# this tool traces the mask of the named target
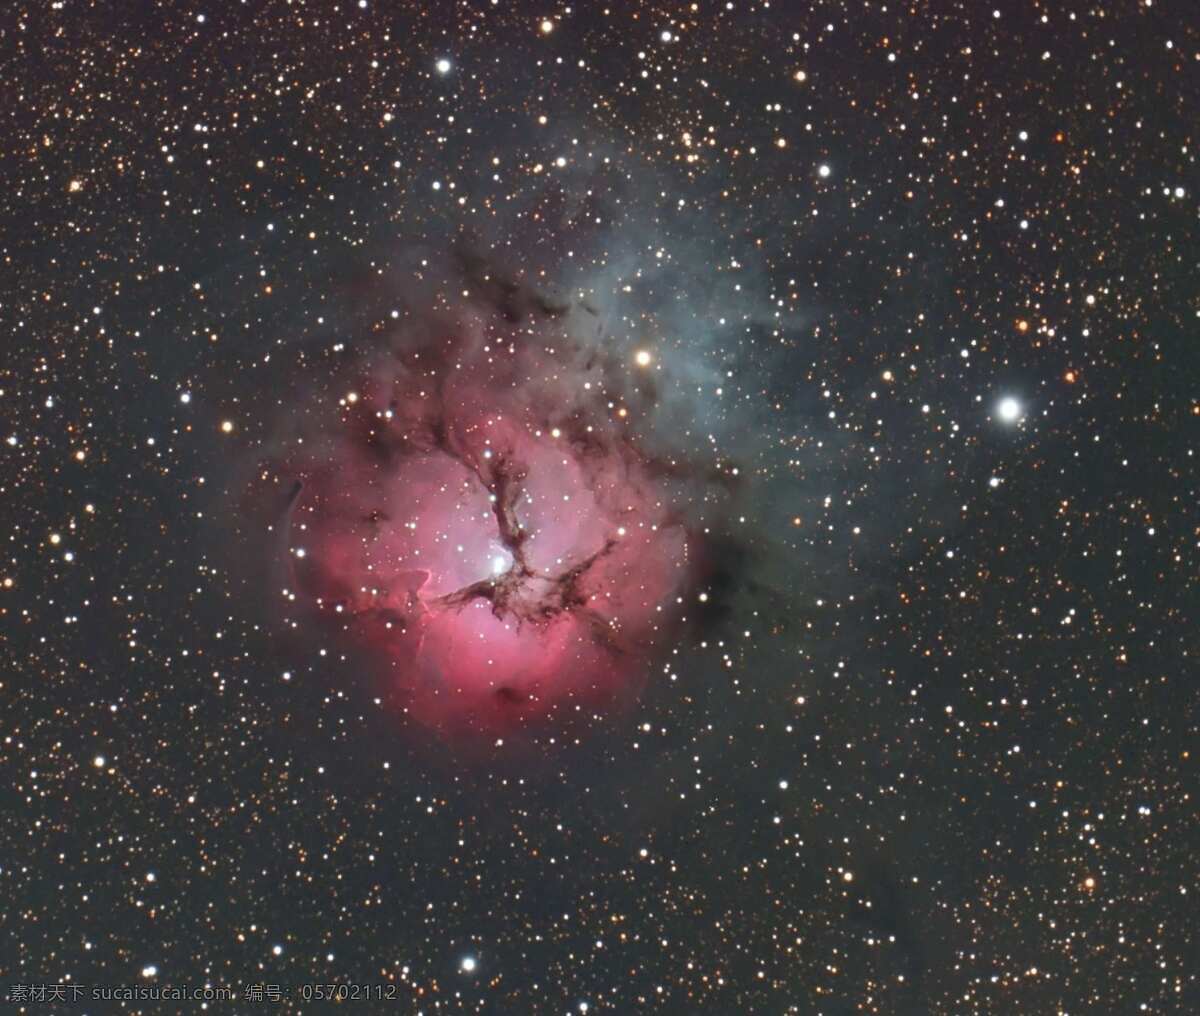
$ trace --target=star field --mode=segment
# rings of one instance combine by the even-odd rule
[[[0,987],[11,1012],[328,1012],[315,986],[359,985],[362,1012],[521,1014],[1173,1014],[1200,1011],[1196,797],[1198,570],[1200,17],[1184,2],[511,3],[506,0],[123,4],[62,0],[12,6],[0,26],[0,324]],[[503,723],[454,706],[453,641],[429,667],[389,626],[419,625],[425,590],[467,590],[487,614],[512,575],[522,624],[623,603],[590,627],[639,637],[542,653],[535,680],[499,685]],[[558,589],[550,611],[522,526],[553,549]],[[463,577],[367,580],[431,561],[462,561]],[[591,572],[579,560],[619,539],[650,547]],[[591,497],[606,484],[584,546],[564,500]],[[540,450],[510,467],[495,433]],[[423,472],[425,456],[450,449],[457,472]],[[619,682],[595,661],[620,652]]]

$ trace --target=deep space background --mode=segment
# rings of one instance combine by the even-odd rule
[[[350,1003],[370,1012],[773,1014],[1184,1013],[1200,1010],[1196,805],[1200,179],[1200,12],[1189,2],[510,3],[88,3],[10,4],[0,16],[0,968],[11,1011],[60,1011],[12,995],[16,984],[279,986],[283,1001],[211,1003],[208,1011],[327,1011],[300,994],[314,983],[396,984],[396,1000]],[[640,687],[606,706],[556,710],[503,735],[448,737],[382,703],[369,666],[318,628],[293,624],[268,561],[280,505],[246,490],[285,440],[336,429],[353,386],[396,344],[459,314],[483,316],[497,332],[556,327],[618,363],[604,395],[630,408],[629,432],[689,476],[687,510],[713,566],[688,596],[687,623],[643,658]],[[198,1004],[141,1000],[61,1011],[192,1012]]]

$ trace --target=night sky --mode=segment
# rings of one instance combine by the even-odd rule
[[[676,3],[60,2],[10,4],[0,17],[0,976],[12,1012],[330,1012],[316,987],[347,996],[337,1011],[514,1014],[1176,1014],[1200,1012],[1200,836],[1197,832],[1200,351],[1200,16],[1191,0]],[[169,998],[223,987],[236,999]]]

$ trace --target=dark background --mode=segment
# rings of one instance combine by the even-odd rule
[[[1181,1013],[1199,1007],[1195,796],[1197,502],[1200,25],[1193,4],[910,4],[385,4],[90,4],[68,0],[0,13],[0,855],[0,974],[8,984],[397,982],[400,1001],[364,1011],[588,1013]],[[716,538],[736,547],[709,625],[655,661],[643,701],[558,731],[545,727],[502,747],[445,745],[373,705],[371,684],[352,663],[281,640],[262,604],[273,591],[236,560],[248,533],[233,507],[238,483],[283,420],[316,412],[349,357],[370,355],[371,335],[416,263],[468,240],[514,276],[594,297],[614,342],[651,342],[678,381],[662,395],[676,443],[737,463],[744,486]],[[1019,399],[1020,421],[998,418],[1003,397]]]

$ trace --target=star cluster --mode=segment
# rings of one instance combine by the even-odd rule
[[[1196,835],[1197,483],[1200,25],[1187,3],[762,2],[566,4],[271,0],[260,4],[61,2],[13,5],[0,29],[7,70],[0,114],[0,532],[0,899],[0,987],[14,1012],[49,1012],[69,987],[232,989],[243,1002],[125,999],[121,1012],[240,1011],[257,998],[297,1012],[325,1012],[312,985],[365,985],[377,1010],[423,1013],[914,1014],[1197,1012]],[[585,595],[635,605],[602,618],[639,635],[625,695],[593,695],[596,675],[567,650],[537,681],[562,681],[552,710],[454,739],[387,699],[370,651],[320,620],[338,607],[414,624],[403,597],[503,589],[520,619],[584,595],[563,577],[627,523],[608,509],[577,518],[557,504],[534,521],[553,554],[535,567],[515,534],[521,509],[472,525],[510,481],[441,424],[479,435],[500,408],[537,473],[536,505],[635,461],[616,491],[637,548]],[[363,428],[422,445],[451,463],[415,473],[409,455],[368,457]],[[448,391],[447,411],[395,430],[425,392]],[[416,549],[456,578],[444,588],[417,578]],[[389,571],[389,600],[369,591],[366,569]],[[331,582],[303,571],[354,558]],[[407,542],[409,523],[430,524],[430,545]],[[551,574],[558,599],[527,598]],[[701,570],[675,565],[703,547]]]

